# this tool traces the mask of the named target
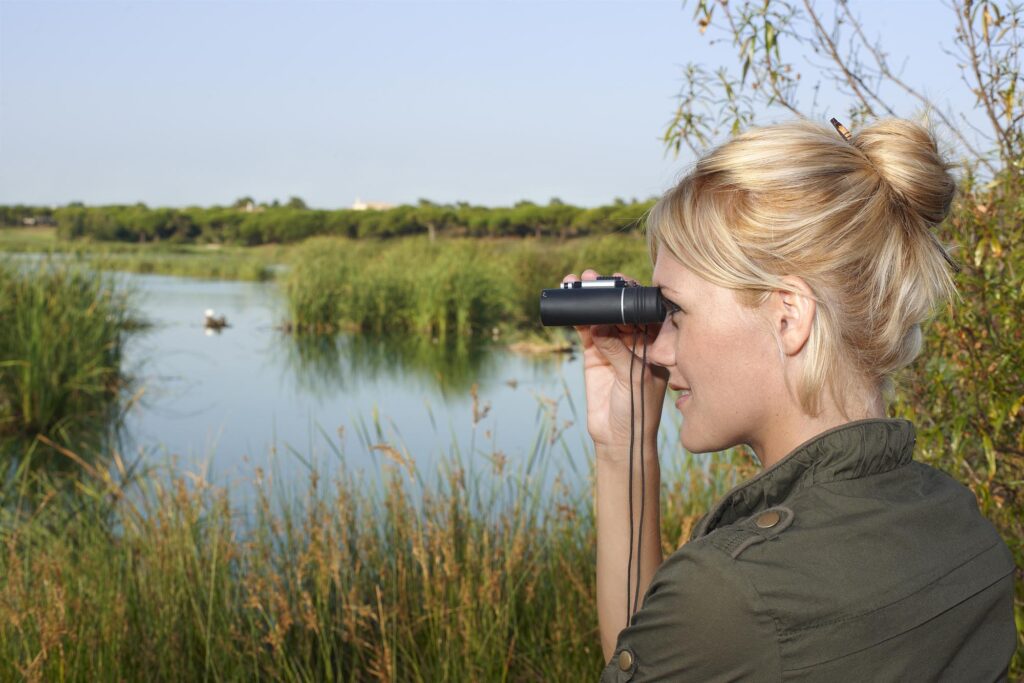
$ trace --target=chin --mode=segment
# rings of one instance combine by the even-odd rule
[[[733,441],[719,436],[703,433],[695,429],[688,429],[685,418],[680,429],[680,441],[682,446],[690,453],[708,453],[722,451],[741,443],[737,440]]]

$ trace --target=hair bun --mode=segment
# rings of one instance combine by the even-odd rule
[[[935,139],[925,127],[914,122],[898,119],[885,119],[877,122],[861,130],[854,136],[852,143],[863,152],[880,176],[905,203],[924,220],[932,226],[941,223],[948,214],[956,188],[956,181],[949,172],[953,165],[947,163],[940,154]]]

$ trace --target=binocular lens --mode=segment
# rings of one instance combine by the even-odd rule
[[[663,322],[667,312],[658,287],[629,286],[588,287],[580,287],[542,290],[540,300],[541,321],[544,326],[566,326],[602,324],[646,324]]]

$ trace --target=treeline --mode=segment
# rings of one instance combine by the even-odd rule
[[[503,237],[546,236],[569,237],[606,234],[629,229],[640,222],[655,200],[617,200],[611,205],[589,208],[578,207],[553,199],[543,206],[525,200],[511,207],[482,207],[466,203],[438,204],[423,200],[414,205],[403,205],[383,210],[320,210],[307,208],[301,200],[294,198],[286,204],[255,205],[250,201],[240,200],[230,207],[149,208],[145,204],[97,206],[70,205],[51,211],[61,239],[134,242],[166,241],[252,245],[295,242],[317,234],[352,238],[387,238],[419,234],[465,237]]]
[[[54,209],[50,207],[44,207],[18,204],[16,205],[0,205],[0,227],[16,227],[40,225],[54,225]]]

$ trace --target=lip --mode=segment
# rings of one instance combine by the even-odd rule
[[[675,403],[676,408],[681,411],[683,406],[690,398],[692,394],[689,388],[681,387],[676,390],[683,392],[676,400]]]

